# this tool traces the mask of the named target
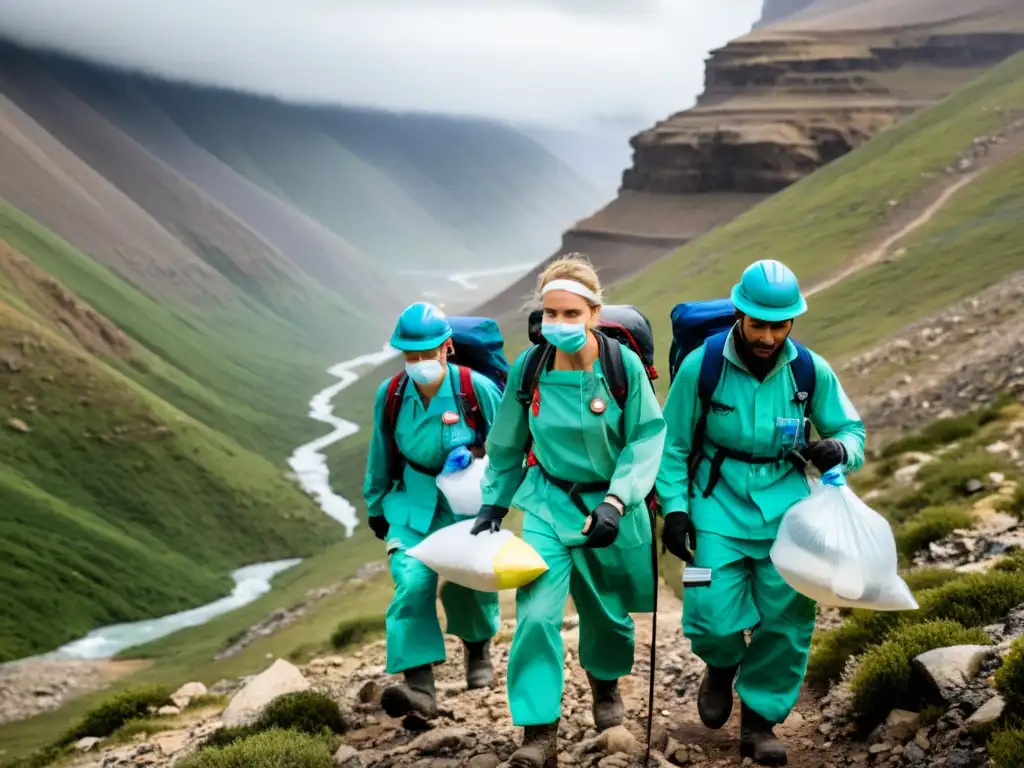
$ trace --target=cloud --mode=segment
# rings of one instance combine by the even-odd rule
[[[705,52],[749,31],[760,12],[761,0],[0,0],[3,33],[22,42],[51,47],[97,60],[190,81],[254,91],[296,101],[473,115],[553,125],[580,125],[601,116],[632,115],[653,119],[689,106],[702,87]]]

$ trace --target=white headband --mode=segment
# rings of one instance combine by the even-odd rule
[[[556,279],[546,284],[541,291],[542,296],[551,291],[558,290],[562,290],[570,292],[580,296],[586,299],[593,305],[600,305],[601,301],[595,293],[584,285],[576,281],[568,279]]]

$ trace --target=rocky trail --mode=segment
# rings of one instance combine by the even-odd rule
[[[521,730],[511,724],[505,689],[505,673],[514,621],[505,621],[492,650],[496,681],[490,689],[466,691],[460,649],[455,638],[446,638],[448,663],[435,668],[440,716],[428,724],[415,718],[391,719],[379,707],[380,694],[391,679],[385,674],[384,641],[369,644],[347,656],[318,657],[299,670],[280,659],[261,675],[262,683],[249,677],[218,688],[218,692],[233,694],[247,685],[262,689],[264,698],[306,688],[326,693],[338,702],[351,727],[334,762],[349,768],[384,768],[412,766],[495,768],[502,766],[521,741]],[[696,694],[704,666],[690,651],[681,629],[681,602],[666,589],[662,590],[658,620],[656,690],[652,765],[676,765],[709,768],[751,765],[738,755],[738,703],[730,722],[721,731],[711,732],[700,723],[696,709]],[[560,732],[560,765],[622,768],[643,765],[646,730],[651,615],[635,615],[637,642],[634,673],[620,683],[627,714],[625,725],[599,735],[593,727],[589,687],[577,659],[578,618],[570,613],[562,626],[566,647],[566,683]],[[128,768],[135,765],[170,766],[220,726],[236,717],[230,704],[224,713],[197,715],[177,729],[152,735],[140,734],[134,743],[107,748],[91,743],[82,744],[85,751],[73,765],[109,768]],[[834,765],[847,765],[847,756],[857,752],[830,744],[822,726],[823,717],[816,697],[806,690],[791,717],[776,730],[791,751],[789,765],[795,768],[822,768],[821,749],[828,748]],[[838,624],[838,614],[825,609],[819,623],[824,628]]]

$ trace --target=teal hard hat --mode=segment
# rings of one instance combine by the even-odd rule
[[[749,266],[743,273],[739,282],[732,288],[731,299],[736,309],[751,317],[768,322],[780,322],[791,319],[807,311],[807,303],[802,294],[795,274],[786,266],[777,260],[760,260]]]
[[[444,312],[434,305],[424,302],[418,302],[409,306],[400,314],[389,343],[393,347],[403,352],[424,351],[437,348],[453,335],[452,329]]]

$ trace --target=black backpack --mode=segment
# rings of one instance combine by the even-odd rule
[[[620,408],[624,407],[628,394],[628,382],[622,359],[621,344],[625,344],[640,357],[651,386],[658,375],[654,362],[654,344],[653,331],[648,319],[636,307],[629,305],[610,305],[602,307],[595,333],[599,347],[599,360],[612,394]],[[524,408],[528,407],[534,398],[541,372],[553,365],[554,349],[542,335],[543,310],[535,310],[529,315],[528,326],[529,338],[533,345],[527,352],[517,395],[518,400]]]

